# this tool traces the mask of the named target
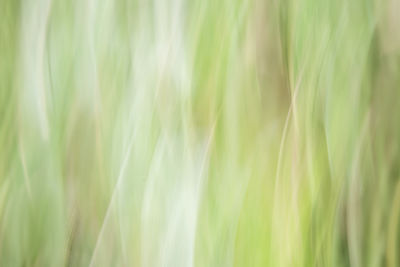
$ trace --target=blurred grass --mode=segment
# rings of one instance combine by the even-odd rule
[[[0,266],[365,266],[398,266],[400,185],[399,180],[400,100],[399,81],[400,29],[397,11],[400,6],[399,0],[372,1],[272,0],[170,0],[70,0],[0,0]]]

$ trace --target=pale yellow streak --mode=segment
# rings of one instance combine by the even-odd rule
[[[365,117],[361,131],[359,136],[358,141],[352,163],[352,170],[350,179],[349,183],[348,196],[347,221],[347,236],[349,255],[351,266],[358,267],[364,266],[362,264],[361,250],[359,246],[360,238],[361,238],[360,233],[360,209],[359,205],[360,197],[360,189],[361,183],[360,179],[359,170],[360,158],[362,150],[362,145],[366,136],[369,124],[369,111]]]
[[[134,138],[134,134],[133,133],[130,140],[128,145],[127,150],[124,156],[116,184],[114,187],[111,199],[110,198],[109,204],[107,208],[106,214],[103,221],[100,231],[98,235],[95,247],[93,251],[89,266],[90,267],[92,267],[94,263],[95,258],[98,252],[98,248],[101,241],[101,239],[104,233],[106,223],[109,219],[112,208],[123,179],[128,160],[130,156],[132,147],[133,145]]]

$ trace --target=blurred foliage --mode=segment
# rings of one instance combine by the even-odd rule
[[[399,174],[400,146],[400,33],[399,0],[336,0],[167,0],[0,0],[0,266],[347,266],[399,266],[400,190]]]

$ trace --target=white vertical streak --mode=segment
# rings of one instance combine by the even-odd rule
[[[51,4],[51,0],[39,0],[37,1],[25,1],[22,7],[21,39],[20,50],[22,69],[22,93],[25,98],[23,104],[27,109],[27,116],[32,111],[37,117],[40,128],[41,135],[44,140],[47,140],[49,135],[48,108],[46,93],[44,71],[44,61],[47,27]]]

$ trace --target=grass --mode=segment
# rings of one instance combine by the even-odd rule
[[[36,0],[0,0],[0,266],[325,266],[398,266],[400,187],[399,177],[400,143],[400,99],[399,80],[400,30],[395,1],[337,0],[173,0],[169,1],[149,0]]]

